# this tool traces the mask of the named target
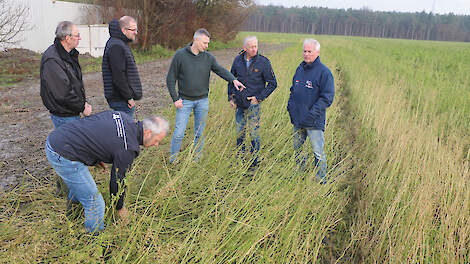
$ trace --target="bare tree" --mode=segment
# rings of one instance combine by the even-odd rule
[[[30,29],[27,19],[29,12],[29,7],[25,5],[17,3],[17,1],[13,0],[0,0],[0,46],[12,45],[20,41],[19,37],[21,32],[25,31]]]

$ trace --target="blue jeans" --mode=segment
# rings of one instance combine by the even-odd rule
[[[79,115],[75,116],[65,117],[61,117],[51,114],[50,116],[53,124],[55,128],[57,128],[66,123],[69,122],[80,119],[80,117]]]
[[[258,154],[260,147],[260,138],[257,131],[259,129],[260,115],[260,107],[259,103],[254,105],[250,105],[248,109],[237,108],[235,113],[237,128],[237,147],[241,153],[241,154],[245,154],[245,145],[242,143],[244,142],[247,130],[249,132],[251,140],[251,148],[250,153],[254,154],[253,165],[257,165],[258,159]]]
[[[70,191],[69,194],[69,199],[77,201],[81,203],[84,209],[85,217],[85,228],[87,232],[97,233],[104,229],[104,225],[105,203],[101,194],[98,190],[96,185],[86,165],[77,161],[71,161],[61,156],[53,150],[49,142],[49,138],[46,141],[46,155],[49,162],[60,177],[64,180]]]
[[[115,111],[120,111],[125,113],[132,117],[134,117],[135,106],[131,108],[128,107],[128,103],[125,101],[111,101],[107,103],[110,107],[112,109]]]
[[[171,142],[171,151],[170,162],[172,162],[176,159],[177,155],[180,151],[181,146],[185,133],[186,126],[188,122],[191,112],[195,111],[194,112],[194,145],[196,148],[196,159],[200,157],[204,142],[203,133],[205,126],[207,116],[209,107],[209,99],[207,98],[196,100],[187,100],[183,99],[183,108],[177,108],[176,111],[175,127]]]
[[[312,146],[315,158],[315,168],[317,168],[316,177],[323,182],[325,178],[327,171],[327,167],[326,156],[324,150],[324,134],[322,130],[317,130],[301,128],[294,126],[293,131],[294,132],[293,139],[293,144],[295,152],[296,161],[300,166],[301,170],[305,169],[305,164],[308,158],[308,153],[303,155],[300,149],[303,144],[308,136]]]

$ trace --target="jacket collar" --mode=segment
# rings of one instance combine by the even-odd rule
[[[126,43],[132,42],[132,40],[126,37],[122,31],[119,25],[119,21],[116,19],[112,19],[114,20],[111,20],[108,27],[110,36],[116,38],[120,39]]]
[[[197,56],[206,52],[206,51],[199,52],[197,55],[192,52],[191,47],[193,43],[194,42],[190,42],[185,48],[186,51],[193,56]]]
[[[239,53],[241,59],[244,61],[246,60],[246,52],[245,50],[241,50]],[[259,55],[259,51],[255,56],[251,58],[254,62]]]
[[[78,79],[82,80],[81,66],[80,66],[78,57],[79,53],[75,48],[73,49],[69,52],[67,52],[58,38],[55,38],[54,43],[54,45],[58,55],[62,61],[67,62],[74,70],[75,74]]]
[[[318,56],[315,60],[315,61],[309,64],[307,64],[304,60],[301,64],[304,69],[305,70],[309,70],[313,68],[317,65],[321,63],[320,60],[320,56]]]
[[[61,59],[67,61],[71,60],[72,58],[78,60],[78,58],[79,52],[74,48],[69,52],[67,52],[58,38],[55,38],[54,40],[54,44],[57,51]]]

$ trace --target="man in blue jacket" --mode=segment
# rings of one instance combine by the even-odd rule
[[[137,67],[131,50],[128,44],[135,40],[138,32],[137,24],[134,18],[127,16],[123,16],[119,20],[113,19],[109,24],[109,31],[110,37],[106,44],[102,61],[102,73],[105,97],[110,107],[116,111],[121,111],[133,116],[135,109],[135,100],[140,100],[142,97],[142,86]]]
[[[232,65],[231,72],[238,80],[246,86],[246,89],[241,90],[237,90],[232,83],[228,83],[228,99],[232,107],[236,108],[236,113],[235,115],[237,127],[237,146],[243,155],[245,151],[244,141],[247,130],[249,131],[251,139],[251,148],[252,158],[251,169],[257,168],[258,162],[258,154],[260,146],[260,139],[258,133],[260,117],[260,103],[268,97],[278,85],[269,59],[258,53],[258,41],[256,36],[249,36],[244,39],[243,50],[235,58]]]
[[[123,181],[126,173],[133,161],[139,154],[139,144],[145,147],[158,146],[168,132],[168,121],[160,117],[155,116],[147,118],[140,122],[136,122],[129,116],[119,111],[106,111],[64,124],[49,134],[46,143],[46,155],[49,162],[57,173],[65,182],[69,189],[68,201],[73,202],[80,202],[84,208],[85,218],[85,227],[87,232],[96,233],[104,229],[104,222],[105,206],[103,198],[96,185],[87,167],[88,166],[98,165],[105,168],[104,163],[112,163],[110,183],[110,194],[117,198],[116,208],[120,217],[126,219],[127,211],[124,205],[124,188],[119,193],[119,188]]]
[[[289,113],[294,132],[293,141],[297,162],[303,170],[308,156],[307,154],[302,157],[300,149],[308,136],[312,146],[315,158],[316,175],[323,184],[326,180],[325,177],[327,170],[327,166],[326,157],[324,151],[324,135],[326,110],[333,102],[335,92],[334,87],[334,80],[331,72],[320,60],[320,44],[317,40],[311,39],[305,39],[303,46],[303,56],[304,60],[298,67],[294,76],[287,108]]]

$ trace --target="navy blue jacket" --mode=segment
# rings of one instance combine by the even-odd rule
[[[133,161],[139,154],[139,145],[143,145],[143,127],[141,122],[135,122],[129,115],[116,111],[105,111],[87,117],[64,124],[50,133],[48,139],[53,150],[66,159],[73,161],[78,161],[89,166],[95,165],[101,161],[114,164],[111,171],[110,190],[113,195],[117,193],[118,189],[116,181],[116,175],[120,180],[124,179],[126,173]],[[118,202],[117,208],[121,209],[123,201],[123,195]]]
[[[290,95],[287,108],[293,125],[298,127],[312,129],[321,130],[325,130],[326,108],[332,104],[335,92],[334,85],[334,80],[331,71],[320,61],[320,57],[318,57],[313,63],[309,64],[303,62],[299,65],[293,78],[292,86],[290,89]]]
[[[259,54],[255,55],[251,60],[252,61],[248,69],[246,66],[245,52],[243,51],[235,57],[231,69],[231,73],[242,83],[247,87],[241,91],[239,91],[234,87],[233,83],[228,83],[228,100],[234,100],[238,107],[245,109],[250,106],[250,101],[245,98],[255,96],[258,101],[262,101],[268,97],[274,90],[277,86],[277,81],[270,62],[269,59]]]
[[[102,73],[105,97],[108,102],[113,101],[127,101],[130,99],[139,100],[142,96],[142,86],[138,71],[132,52],[127,43],[132,42],[121,31],[118,20],[114,19],[109,23],[109,31],[110,37],[106,44],[102,61]]]

